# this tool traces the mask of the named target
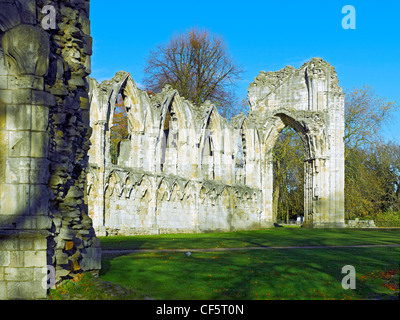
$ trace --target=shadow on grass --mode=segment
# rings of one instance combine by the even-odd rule
[[[100,278],[137,289],[158,299],[204,299],[209,300],[226,299],[230,300],[241,299],[342,299],[385,299],[394,297],[391,292],[382,287],[382,281],[370,279],[364,277],[379,270],[398,269],[400,248],[349,248],[345,249],[321,249],[265,250],[195,253],[188,257],[181,253],[139,253],[122,256],[107,256],[103,258],[103,267]],[[353,265],[356,270],[356,290],[343,290],[341,283],[344,276],[341,272],[344,265]]]
[[[244,231],[220,233],[194,234],[169,234],[149,236],[135,236],[125,237],[121,236],[113,237],[101,237],[103,250],[116,249],[180,249],[238,247],[269,247],[280,246],[345,245],[380,244],[400,244],[400,231],[395,229],[322,229],[279,228],[278,229],[271,229],[251,231]]]

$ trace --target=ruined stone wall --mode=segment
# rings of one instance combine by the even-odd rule
[[[272,152],[279,133],[287,126],[291,126],[300,136],[304,145],[305,159],[304,204],[305,225],[316,227],[344,227],[344,98],[334,68],[320,58],[314,58],[298,69],[289,66],[275,72],[261,72],[250,85],[248,97],[251,108],[248,115],[240,114],[228,121],[220,116],[215,106],[207,101],[201,106],[195,106],[168,85],[159,93],[150,97],[144,92],[138,89],[130,75],[125,72],[118,72],[114,78],[99,84],[92,78],[90,92],[91,104],[92,148],[89,153],[91,170],[88,176],[89,208],[96,230],[101,234],[122,234],[174,232],[197,232],[217,230],[234,230],[259,228],[271,226],[275,222],[272,214],[273,170]],[[128,118],[129,139],[120,142],[118,163],[112,163],[110,149],[110,131],[113,125],[113,114],[118,95],[123,98]],[[192,196],[188,202],[184,197],[188,195]],[[190,192],[182,184],[190,186]]]
[[[88,175],[88,187],[89,210],[98,234],[155,234],[162,233],[224,231],[262,228],[269,224],[261,219],[261,186],[257,168],[260,164],[257,130],[240,115],[230,122],[220,116],[215,106],[207,102],[202,107],[196,107],[179,95],[177,91],[167,86],[162,92],[151,97],[137,88],[133,80],[128,73],[120,72],[112,79],[99,84],[93,79],[91,83],[91,124],[93,128],[92,147],[90,151],[90,169]],[[112,163],[110,152],[110,129],[113,124],[113,110],[118,94],[121,94],[128,112],[129,139],[120,143],[118,163]]]
[[[114,166],[111,172],[107,172],[104,209],[104,230],[109,235],[157,234],[164,233],[190,233],[220,231],[227,231],[260,228],[260,205],[261,195],[260,190],[243,186],[231,186],[213,181],[200,181],[142,172]],[[99,186],[96,179],[100,171],[91,168],[88,181],[88,195],[90,211],[95,209]],[[101,227],[96,222],[100,224],[92,212],[96,227]],[[100,234],[102,229],[98,228]]]
[[[20,0],[0,0],[0,23],[0,198],[0,299],[23,299],[44,298],[47,291],[42,279],[46,279],[46,266],[55,268],[56,281],[70,276],[77,272],[100,269],[100,249],[85,202],[84,187],[86,178],[87,152],[90,146],[89,108],[87,76],[90,72],[90,59],[92,43],[89,19],[89,1],[79,0],[62,1]],[[41,11],[45,5],[50,5],[55,15],[54,28],[50,23],[51,11]]]

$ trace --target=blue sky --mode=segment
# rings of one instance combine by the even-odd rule
[[[334,66],[338,74],[340,86],[346,89],[368,85],[374,88],[377,95],[400,104],[400,0],[374,0],[324,0],[270,1],[266,0],[240,1],[231,0],[227,1],[166,1],[92,0],[90,12],[92,38],[93,36],[92,76],[99,81],[112,78],[117,71],[123,70],[131,73],[134,80],[140,85],[143,79],[143,70],[148,52],[159,44],[167,41],[176,32],[184,31],[194,26],[207,29],[224,37],[231,55],[236,61],[244,67],[243,79],[237,84],[237,94],[245,97],[249,85],[261,70],[276,71],[290,64],[297,68],[313,57],[320,57]],[[352,5],[356,10],[356,30],[342,29],[342,20],[345,16],[341,8],[346,5]],[[391,122],[385,129],[386,138],[400,142],[400,111],[398,111]]]

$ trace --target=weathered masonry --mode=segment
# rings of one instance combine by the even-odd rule
[[[0,0],[0,240],[0,299],[36,299],[45,298],[47,293],[47,269],[55,271],[56,280],[84,271],[98,272],[100,268],[100,244],[95,234],[85,201],[85,186],[88,157],[87,152],[90,146],[88,79],[92,49],[89,18],[89,1],[81,0],[50,1],[32,0]],[[45,5],[51,5],[56,15],[55,29],[44,30],[41,23],[46,14],[40,13]]]
[[[251,109],[248,115],[240,114],[229,121],[219,115],[215,106],[209,103],[198,108],[180,96],[177,91],[167,86],[162,92],[150,97],[146,92],[139,90],[128,73],[118,72],[113,79],[99,84],[91,78],[90,99],[90,121],[93,132],[91,139],[92,146],[89,152],[89,170],[87,180],[89,211],[98,235],[115,234],[152,234],[178,232],[199,232],[252,229],[271,226],[273,222],[272,211],[273,176],[272,171],[272,149],[279,134],[287,125],[295,129],[303,141],[306,158],[304,163],[305,177],[305,224],[314,227],[344,227],[344,98],[334,68],[320,58],[314,58],[298,69],[289,66],[277,72],[261,72],[247,90]],[[127,112],[130,138],[120,143],[118,163],[112,164],[110,149],[110,130],[113,122],[114,108],[119,95],[123,98]]]

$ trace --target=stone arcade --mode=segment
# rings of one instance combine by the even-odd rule
[[[262,228],[273,226],[272,205],[273,176],[272,171],[272,152],[274,144],[281,130],[288,125],[295,129],[303,141],[306,158],[304,165],[305,175],[305,225],[316,227],[344,227],[344,98],[334,68],[320,58],[314,58],[298,69],[289,66],[277,72],[261,72],[247,90],[251,109],[248,115],[240,114],[228,121],[220,116],[215,106],[207,102],[201,107],[195,106],[180,96],[178,92],[167,86],[162,92],[151,97],[145,92],[138,89],[130,75],[124,72],[117,73],[113,79],[98,84],[93,78],[90,83],[92,146],[89,152],[89,169],[87,183],[89,212],[98,235],[158,234],[163,233],[224,231]],[[120,142],[118,164],[111,163],[110,142],[110,131],[113,121],[113,114],[118,95],[122,95],[127,111],[130,139]]]

